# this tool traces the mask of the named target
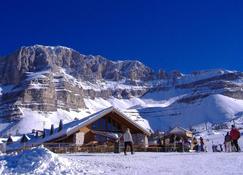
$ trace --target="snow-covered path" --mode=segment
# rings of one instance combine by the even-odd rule
[[[198,175],[225,175],[223,174],[232,175],[238,175],[243,173],[243,153],[137,153],[133,155],[124,156],[123,154],[98,154],[81,153],[77,154],[65,154],[60,156],[67,158],[76,164],[72,167],[77,171],[82,169],[83,174],[103,174],[122,175],[126,174],[135,175],[144,175],[148,174],[155,175]]]

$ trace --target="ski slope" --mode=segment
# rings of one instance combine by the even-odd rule
[[[181,126],[187,128],[204,124],[205,123],[210,123],[212,124],[228,122],[230,123],[233,119],[237,119],[242,118],[243,104],[243,100],[237,100],[232,98],[217,94],[218,95],[211,95],[205,98],[199,99],[193,103],[186,103],[188,104],[176,102],[169,105],[165,107],[145,107],[137,109],[130,110],[126,110],[126,113],[132,116],[140,116],[145,119],[148,120],[153,130],[166,130],[170,127]]]

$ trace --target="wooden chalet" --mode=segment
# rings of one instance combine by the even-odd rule
[[[113,147],[115,143],[120,142],[118,143],[123,144],[123,134],[128,127],[131,132],[134,141],[134,145],[144,148],[148,146],[148,136],[151,134],[150,131],[137,123],[120,111],[112,107],[105,109],[98,112],[82,119],[74,121],[70,123],[64,124],[62,130],[57,129],[52,136],[46,136],[45,145],[50,146],[57,145],[61,146],[70,145],[74,145],[80,147],[96,146],[104,145],[108,145]]]
[[[46,128],[42,134],[36,134],[28,135],[31,139],[24,145],[29,147],[36,146],[42,144],[49,148],[56,147],[62,148],[67,147],[74,147],[78,148],[92,146],[106,145],[110,145],[114,146],[115,143],[123,144],[123,134],[128,127],[131,132],[134,141],[134,145],[144,148],[148,146],[148,137],[151,133],[151,131],[140,124],[134,121],[117,109],[113,107],[109,107],[91,115],[83,118],[75,120],[69,123],[63,124],[61,120],[58,128],[47,130]],[[8,146],[10,151],[11,150],[21,149],[21,143],[13,143]]]

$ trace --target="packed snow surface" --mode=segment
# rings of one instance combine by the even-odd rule
[[[242,173],[243,159],[243,153],[211,153],[213,152],[205,153],[156,153],[136,152],[135,155],[130,155],[124,156],[121,152],[120,154],[108,153],[87,153],[65,154],[55,154],[42,147],[38,147],[18,153],[14,153],[7,155],[4,154],[0,155],[0,174],[34,174],[38,175],[51,174],[71,174],[76,175],[81,174],[98,175],[103,174],[107,175],[111,174],[116,175],[122,175],[126,174],[137,175],[147,174],[166,175],[206,175],[204,174],[220,175],[229,174],[234,175],[238,175]]]
[[[110,153],[84,153],[62,154],[56,154],[49,151],[48,149],[41,147],[34,148],[30,150],[26,150],[19,153],[5,154],[0,155],[0,174],[35,174],[39,175],[50,174],[66,174],[81,175],[85,174],[94,175],[98,175],[102,174],[107,175],[121,175],[125,174],[138,175],[148,174],[157,175],[203,175],[207,174],[212,175],[237,175],[242,174],[243,158],[243,152],[235,153],[224,153],[226,152],[213,153],[211,149],[212,143],[217,144],[222,144],[224,140],[224,135],[229,130],[218,130],[220,131],[203,132],[199,135],[204,137],[208,152],[190,153],[179,153],[173,152],[167,153],[157,152],[137,152],[133,155],[129,154],[125,157],[123,153],[118,154]],[[240,137],[239,144],[242,150],[243,142],[243,137]]]
[[[125,156],[122,154],[117,155],[115,154],[75,154],[63,155],[63,157],[68,158],[80,164],[89,165],[85,168],[96,170],[95,174],[105,174],[122,175],[126,174],[137,175],[149,174],[164,175],[203,175],[207,174],[216,175],[223,175],[225,174],[238,175],[242,173],[243,160],[242,153],[179,153],[136,153],[135,155],[131,155]]]

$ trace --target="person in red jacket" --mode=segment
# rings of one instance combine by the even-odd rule
[[[232,125],[232,128],[230,132],[230,136],[232,140],[232,144],[236,149],[237,153],[240,149],[238,144],[238,140],[240,137],[240,133],[238,129],[234,127],[236,126]]]

